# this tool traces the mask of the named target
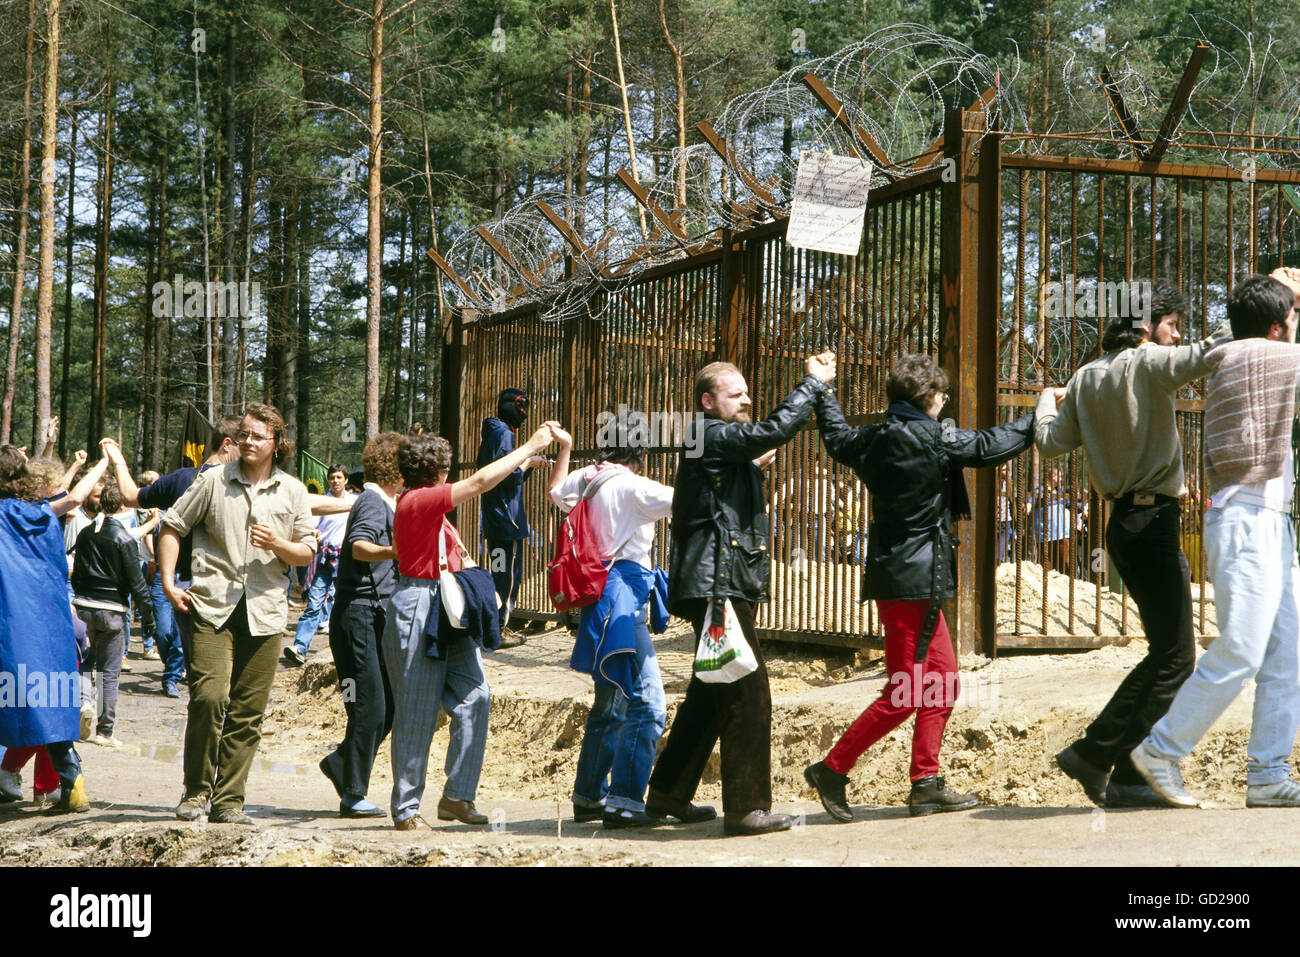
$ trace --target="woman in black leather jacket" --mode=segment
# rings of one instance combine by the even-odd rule
[[[1028,449],[1033,443],[1033,413],[1001,427],[979,431],[960,430],[937,420],[947,400],[948,377],[931,356],[911,355],[894,362],[885,385],[889,404],[883,424],[854,429],[848,425],[832,394],[818,403],[817,416],[822,437],[830,456],[854,469],[873,499],[862,599],[874,599],[885,630],[885,654],[889,682],[880,696],[854,723],[825,758],[805,771],[807,781],[818,790],[827,812],[838,822],[853,820],[845,796],[847,774],[864,751],[915,712],[909,813],[914,816],[976,807],[977,797],[953,792],[938,775],[938,754],[943,732],[957,696],[957,661],[939,602],[954,595],[956,572],[955,542],[950,527],[956,517],[969,517],[970,509],[961,471],[965,467],[995,466]]]

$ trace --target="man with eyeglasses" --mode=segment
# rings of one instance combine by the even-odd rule
[[[207,814],[210,823],[254,824],[243,810],[246,780],[261,739],[261,726],[277,664],[280,636],[287,622],[286,589],[289,567],[309,564],[315,548],[314,525],[305,485],[280,468],[294,455],[281,414],[270,405],[249,405],[235,434],[240,459],[201,474],[167,514],[159,540],[158,556],[164,592],[175,609],[192,615],[190,694],[184,752],[185,793],[176,813],[181,820],[196,820]],[[192,583],[186,591],[175,586],[173,576],[182,536],[193,534]]]

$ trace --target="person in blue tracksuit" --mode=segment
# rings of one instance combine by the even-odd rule
[[[523,635],[506,635],[506,627],[518,596],[523,570],[523,544],[531,534],[524,508],[523,483],[529,470],[549,464],[544,456],[532,456],[494,488],[483,494],[481,527],[487,548],[487,566],[493,578],[500,601],[502,648],[523,644]],[[484,419],[475,467],[480,469],[515,450],[515,432],[525,421],[529,408],[529,397],[522,389],[508,387],[499,394],[497,416]]]

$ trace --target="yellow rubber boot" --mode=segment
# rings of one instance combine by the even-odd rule
[[[76,779],[70,791],[65,790],[58,801],[51,810],[57,813],[75,813],[86,812],[90,810],[90,804],[84,785],[84,775],[79,774]]]

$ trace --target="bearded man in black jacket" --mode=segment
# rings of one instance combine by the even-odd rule
[[[759,665],[754,672],[727,684],[704,683],[693,676],[649,783],[645,812],[652,817],[672,816],[685,823],[714,819],[716,811],[690,803],[713,748],[720,738],[725,832],[729,835],[749,835],[789,829],[791,817],[771,812],[771,701],[767,674],[754,625],[756,603],[769,601],[770,554],[768,543],[767,499],[761,470],[809,418],[819,397],[830,389],[835,376],[835,354],[827,352],[807,359],[805,376],[766,420],[751,424],[748,385],[736,365],[714,362],[697,373],[694,393],[705,420],[695,443],[689,443],[679,456],[673,507],[669,578],[669,612],[691,620],[697,636],[713,599],[713,623],[719,623],[727,599]]]
[[[834,820],[846,823],[854,818],[845,797],[847,774],[867,748],[916,712],[910,779],[909,813],[914,816],[977,807],[977,797],[952,791],[938,775],[938,755],[943,732],[958,694],[957,665],[953,646],[939,603],[954,594],[956,581],[956,543],[950,527],[956,517],[971,517],[961,469],[999,465],[1032,446],[1034,414],[1026,415],[1010,424],[980,431],[961,430],[937,421],[947,401],[948,378],[931,356],[913,354],[895,361],[886,380],[886,395],[890,402],[883,424],[854,429],[848,425],[832,394],[822,398],[817,409],[819,429],[830,456],[852,468],[871,494],[873,507],[861,600],[874,599],[885,630],[885,658],[889,681],[881,695],[853,724],[824,759],[805,770],[805,778],[819,793],[824,807]]]

